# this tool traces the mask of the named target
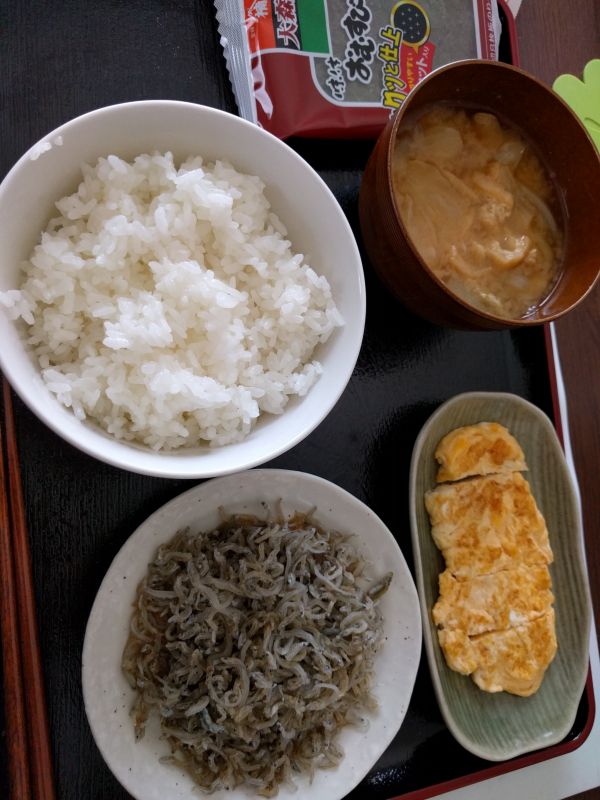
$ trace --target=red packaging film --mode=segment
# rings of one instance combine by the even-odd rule
[[[496,0],[311,0],[215,0],[221,40],[240,115],[284,139],[292,135],[329,138],[368,138],[376,136],[415,84],[438,66],[465,58],[497,58],[500,24]]]

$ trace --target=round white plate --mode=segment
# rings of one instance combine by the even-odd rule
[[[158,723],[148,725],[144,738],[136,743],[129,713],[134,694],[121,671],[121,656],[127,638],[131,607],[136,590],[158,546],[185,525],[198,530],[210,529],[219,523],[219,506],[229,513],[248,513],[263,516],[281,500],[283,513],[316,509],[312,517],[322,526],[354,534],[356,547],[371,563],[374,576],[393,571],[392,584],[380,602],[384,623],[384,644],[376,659],[373,691],[380,709],[370,716],[367,731],[345,728],[338,739],[346,755],[336,770],[318,770],[311,784],[303,776],[295,779],[299,790],[295,793],[282,786],[278,800],[297,800],[310,795],[311,800],[339,800],[358,784],[386,749],[403,722],[415,681],[421,651],[421,620],[416,588],[399,547],[388,528],[366,505],[344,490],[318,477],[298,471],[255,470],[208,481],[178,496],[149,517],[126,542],[111,565],[101,585],[89,618],[84,643],[82,673],[85,708],[94,738],[108,766],[127,791],[139,800],[196,800],[200,795],[185,772],[158,760],[170,750],[161,737]],[[253,796],[244,790],[213,793],[214,800],[237,800]]]

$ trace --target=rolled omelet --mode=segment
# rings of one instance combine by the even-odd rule
[[[458,577],[464,578],[488,574],[523,564],[551,563],[553,556],[544,519],[538,508],[528,483],[519,472],[491,475],[438,486],[424,496],[431,522],[433,539],[443,554],[449,571]]]
[[[480,689],[493,693],[503,691],[526,697],[536,692],[541,684],[546,670],[556,654],[557,648],[554,609],[550,608],[543,615],[529,622],[503,630],[494,631],[471,637],[461,630],[441,630],[438,637],[449,667],[463,674],[470,675]]]
[[[461,630],[468,636],[474,636],[493,631],[504,630],[527,623],[547,613],[554,599],[548,567],[542,564],[529,567],[520,564],[515,568],[459,581],[447,568],[439,577],[439,597],[432,611],[433,619],[438,628],[446,630]]]
[[[525,697],[537,691],[557,649],[551,577],[548,566],[554,559],[545,521],[537,506],[528,482],[519,472],[527,467],[522,449],[506,429],[496,423],[482,423],[454,430],[441,440],[435,454],[440,466],[438,481],[454,481],[439,485],[425,494],[425,504],[430,517],[432,537],[444,556],[446,568],[439,576],[439,597],[431,612],[448,667],[470,677],[482,690],[490,692],[505,691]]]
[[[524,453],[516,440],[504,426],[495,422],[482,422],[477,424],[458,428],[452,431],[441,440],[434,455],[440,466],[437,476],[437,482],[456,481],[471,476],[521,471],[527,469]]]

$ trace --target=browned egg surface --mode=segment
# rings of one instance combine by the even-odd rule
[[[430,108],[398,135],[393,159],[393,187],[399,211],[413,242],[422,258],[433,271],[455,294],[478,309],[505,318],[518,319],[533,311],[549,293],[556,279],[561,258],[563,239],[557,220],[557,201],[552,184],[539,158],[517,130],[506,127],[492,114],[483,112],[469,113],[464,110],[440,105]]]
[[[495,422],[482,422],[451,430],[438,445],[434,456],[440,465],[436,487],[425,494],[425,504],[430,517],[432,538],[444,557],[445,569],[439,576],[439,596],[431,612],[440,644],[449,668],[471,677],[478,687],[487,692],[505,691],[521,696],[529,696],[537,691],[557,650],[551,576],[548,566],[553,560],[547,527],[527,481],[519,471],[527,469],[524,453],[518,442],[505,427]]]

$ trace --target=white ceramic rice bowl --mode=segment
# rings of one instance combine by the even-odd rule
[[[70,443],[102,461],[135,472],[157,476],[196,478],[223,475],[261,464],[283,453],[305,438],[329,413],[346,387],[357,359],[362,340],[366,306],[364,279],[359,252],[351,229],[336,199],[315,171],[287,145],[258,127],[225,112],[194,104],[164,100],[150,100],[111,106],[85,114],[59,127],[35,144],[14,166],[0,186],[0,291],[20,288],[20,263],[27,260],[52,215],[54,201],[75,190],[80,180],[80,165],[113,153],[128,160],[143,152],[171,150],[177,162],[193,155],[230,161],[237,170],[259,176],[266,184],[266,194],[273,209],[286,226],[293,250],[304,254],[313,268],[328,279],[337,306],[345,322],[314,355],[323,365],[323,374],[304,398],[292,398],[281,415],[263,415],[248,437],[240,442],[213,448],[201,447],[162,452],[117,440],[90,423],[82,423],[46,388],[37,365],[26,350],[16,324],[0,310],[0,367],[20,397],[45,424]]]

